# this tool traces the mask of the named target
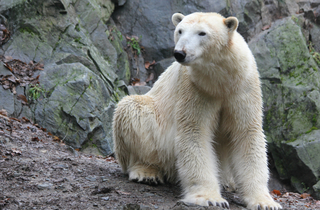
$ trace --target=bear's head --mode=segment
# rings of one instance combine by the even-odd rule
[[[175,47],[174,52],[174,56],[178,62],[184,65],[200,64],[206,62],[212,58],[212,56],[219,54],[220,50],[226,48],[231,43],[231,39],[238,26],[238,22],[237,18],[233,17],[225,18],[219,14],[215,13],[193,13],[189,15],[185,16],[179,13],[175,13],[172,17],[172,21],[176,28],[174,34]]]

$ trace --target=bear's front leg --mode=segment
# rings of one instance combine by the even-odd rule
[[[234,107],[231,109],[224,109],[225,129],[228,131],[231,142],[229,145],[230,147],[231,162],[237,187],[237,188],[242,195],[248,209],[255,210],[271,209],[275,210],[282,209],[281,205],[275,202],[271,196],[268,189],[268,184],[269,172],[267,162],[267,157],[266,142],[262,127],[262,120],[261,99],[250,95],[247,92],[246,97],[243,94],[242,97],[237,98],[237,103],[230,103],[229,107]]]
[[[229,205],[227,201],[221,197],[218,179],[218,164],[217,157],[212,146],[212,129],[211,124],[209,119],[203,119],[191,120],[187,120],[193,118],[189,116],[190,117],[178,120],[178,131],[176,139],[177,164],[179,179],[183,188],[184,197],[182,201],[187,203],[191,203],[204,206],[220,206],[225,208],[229,208]]]

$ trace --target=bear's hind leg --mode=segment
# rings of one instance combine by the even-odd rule
[[[142,183],[153,185],[162,184],[164,183],[163,179],[163,175],[161,171],[158,166],[154,165],[149,165],[141,164],[137,163],[129,169],[129,180],[137,182]]]
[[[163,183],[163,172],[164,160],[158,157],[158,151],[160,148],[155,138],[154,131],[159,130],[155,115],[156,111],[153,105],[153,99],[149,96],[142,95],[144,96],[132,95],[134,96],[128,96],[122,99],[117,106],[117,108],[114,115],[113,124],[114,148],[117,159],[122,168],[123,172],[129,174],[129,180],[150,184],[156,184]]]

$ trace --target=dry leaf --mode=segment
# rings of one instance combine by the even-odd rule
[[[9,67],[11,66],[6,63],[4,63],[4,66],[10,70],[12,72],[13,71],[11,67]]]
[[[13,153],[20,155],[21,155],[21,151],[15,148],[13,148],[11,149]]]
[[[300,198],[304,199],[310,197],[310,194],[304,193],[300,195]]]
[[[53,139],[55,141],[60,141],[60,138],[56,136],[54,136]]]
[[[0,112],[1,115],[6,116],[8,115],[6,110],[5,109],[1,109]]]
[[[11,119],[19,122],[21,122],[21,120],[13,117],[9,118]]]
[[[16,83],[16,78],[12,75],[8,77],[7,76],[7,80],[12,81],[10,82]]]
[[[145,68],[148,69],[152,66],[155,65],[155,64],[156,63],[154,59],[152,63],[151,63],[148,61],[145,62]]]
[[[34,137],[30,140],[35,141],[40,141],[38,137]]]
[[[14,85],[12,88],[12,92],[15,96],[16,92],[16,87]]]
[[[132,78],[130,83],[131,83],[132,86],[135,86],[135,84],[140,82],[140,79],[138,78]]]
[[[21,94],[17,96],[17,97],[20,101],[21,99],[23,104],[28,104],[28,100],[27,100],[26,96],[25,96]]]
[[[30,122],[30,120],[24,117],[21,118],[27,122]]]
[[[273,190],[272,193],[273,194],[280,196],[281,196],[281,192],[278,190]]]
[[[272,26],[271,25],[267,25],[262,28],[263,31],[268,29]]]

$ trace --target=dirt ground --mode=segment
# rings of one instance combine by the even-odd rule
[[[6,117],[3,110],[0,114],[0,209],[82,209],[180,209],[223,209],[218,207],[207,207],[191,206],[178,202],[180,198],[180,190],[178,185],[169,185],[151,186],[128,181],[128,177],[122,173],[120,168],[113,157],[104,157],[85,154],[64,144],[62,140],[26,119],[16,119]],[[279,201],[285,209],[320,209],[320,202],[313,199],[307,194],[290,193],[281,188],[281,191],[274,191],[273,195],[275,199]],[[236,210],[245,208],[237,194],[224,192],[222,196],[229,200],[230,208]]]

